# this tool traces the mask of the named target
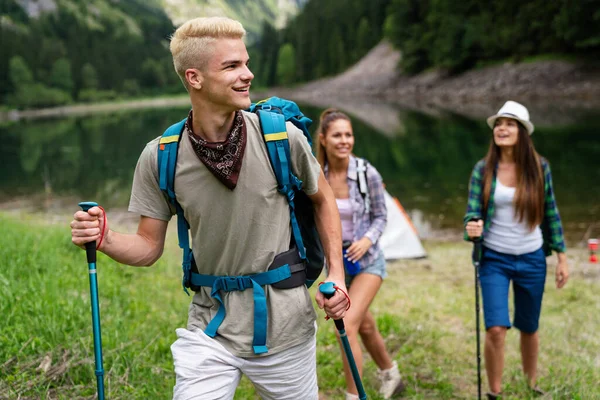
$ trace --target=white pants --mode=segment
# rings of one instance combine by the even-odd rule
[[[175,366],[176,382],[173,392],[173,400],[202,400],[233,399],[237,387],[243,374],[247,376],[262,399],[273,400],[318,400],[318,390],[316,370],[316,337],[309,338],[306,342],[275,354],[261,357],[244,358],[236,357],[215,340],[209,337],[200,330],[190,331],[186,329],[176,329],[178,338],[171,346]]]

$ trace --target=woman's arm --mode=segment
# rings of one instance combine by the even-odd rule
[[[374,167],[368,164],[367,169],[368,193],[371,205],[370,214],[371,223],[364,236],[370,240],[372,244],[377,242],[382,234],[387,223],[387,210],[385,202],[384,189],[382,177]]]
[[[472,237],[478,237],[482,235],[469,235],[466,228],[470,221],[475,220],[483,220],[482,201],[482,194],[483,186],[482,182],[483,178],[483,174],[484,160],[480,160],[475,166],[472,172],[469,185],[469,189],[467,206],[467,210],[464,219],[464,224],[465,228],[464,233],[464,240],[470,241]],[[478,223],[477,225],[482,228],[484,224]],[[476,223],[471,222],[471,226]]]
[[[559,289],[563,287],[567,283],[569,276],[568,266],[566,254],[562,252],[557,253],[558,262],[555,273],[555,283],[557,288]]]
[[[563,230],[562,223],[554,195],[552,177],[549,164],[546,160],[542,160],[542,164],[544,173],[545,188],[544,221],[543,225],[549,229],[549,234],[545,235],[549,243],[550,249],[556,251],[558,260],[555,273],[555,281],[556,287],[560,289],[567,283],[569,275],[566,253],[566,248]]]
[[[544,221],[545,225],[548,227],[550,235],[548,237],[550,248],[559,253],[564,253],[566,249],[562,224],[554,194],[551,171],[548,161],[542,161],[544,174],[545,188]]]
[[[371,205],[369,214],[370,222],[369,226],[363,237],[353,243],[347,250],[347,256],[350,261],[355,261],[360,260],[373,244],[377,242],[381,236],[387,223],[387,210],[385,202],[385,198],[382,177],[374,167],[367,163],[367,172],[368,192],[369,200]]]
[[[347,293],[345,282],[345,275],[342,254],[341,227],[340,219],[338,210],[334,195],[322,172],[320,172],[319,176],[317,192],[308,196],[311,200],[315,208],[315,221],[323,247],[328,267],[328,275],[326,281],[331,281],[345,293]],[[334,319],[338,319],[343,318],[349,305],[346,297],[342,294],[336,293],[331,299],[325,299],[324,295],[318,290],[315,297],[317,303],[320,308],[324,308],[328,316]]]

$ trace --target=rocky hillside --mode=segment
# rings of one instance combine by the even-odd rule
[[[441,110],[447,110],[476,118],[484,117],[495,111],[507,99],[522,101],[530,107],[532,116],[539,116],[536,120],[548,124],[560,122],[565,118],[574,119],[576,115],[567,115],[566,110],[600,109],[600,70],[597,66],[563,61],[543,61],[524,63],[506,63],[473,70],[452,77],[442,71],[425,72],[415,76],[407,76],[396,69],[402,54],[384,40],[369,52],[364,58],[341,75],[312,82],[292,89],[278,90],[279,94],[317,105],[344,107],[359,111],[365,98],[371,98],[374,102],[383,99],[404,107],[437,114]]]
[[[107,28],[105,23],[109,22],[117,25],[121,25],[124,34],[141,36],[141,29],[134,15],[128,12],[134,10],[147,12],[151,13],[156,12],[159,7],[158,0],[146,0],[145,2],[135,1],[130,1],[136,4],[125,7],[117,7],[108,0],[95,0],[82,4],[76,0],[4,0],[7,4],[7,8],[2,10],[2,20],[3,24],[17,24],[19,18],[14,18],[18,12],[10,12],[11,8],[15,8],[14,3],[21,8],[21,12],[25,14],[27,19],[34,21],[39,20],[42,15],[47,14],[57,14],[62,10],[67,10],[78,24],[91,30],[101,31]]]

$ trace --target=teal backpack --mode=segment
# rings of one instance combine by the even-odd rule
[[[322,271],[324,262],[324,253],[316,227],[312,202],[302,190],[302,181],[292,173],[291,166],[290,149],[285,121],[289,121],[302,131],[310,145],[312,141],[308,128],[312,121],[303,114],[294,102],[276,97],[271,98],[252,104],[247,111],[256,113],[259,117],[261,128],[269,156],[270,162],[277,180],[279,192],[286,197],[289,205],[292,234],[291,252],[295,259],[300,258],[301,262],[296,264],[289,262],[278,268],[269,270],[263,273],[246,276],[216,276],[200,274],[196,267],[189,240],[189,225],[184,216],[183,210],[177,201],[174,189],[175,168],[177,163],[178,145],[187,118],[169,127],[163,134],[159,142],[158,161],[159,185],[176,211],[179,245],[183,252],[183,287],[185,292],[189,294],[187,288],[197,291],[203,286],[212,288],[211,295],[221,304],[218,312],[208,325],[205,332],[208,336],[215,337],[218,328],[225,317],[225,310],[219,291],[243,290],[252,288],[254,293],[254,310],[255,314],[253,347],[256,354],[268,352],[266,345],[267,310],[264,290],[261,286],[269,284],[282,289],[296,287],[304,284],[309,288],[316,280]]]

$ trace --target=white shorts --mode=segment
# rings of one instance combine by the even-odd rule
[[[273,400],[318,400],[318,389],[316,369],[316,336],[309,338],[306,342],[275,354],[260,357],[244,358],[236,357],[215,340],[209,337],[200,330],[191,331],[182,328],[176,330],[178,338],[171,346],[174,362],[176,381],[173,392],[173,400],[202,400],[233,399],[237,387],[243,373],[251,381],[262,399]]]

